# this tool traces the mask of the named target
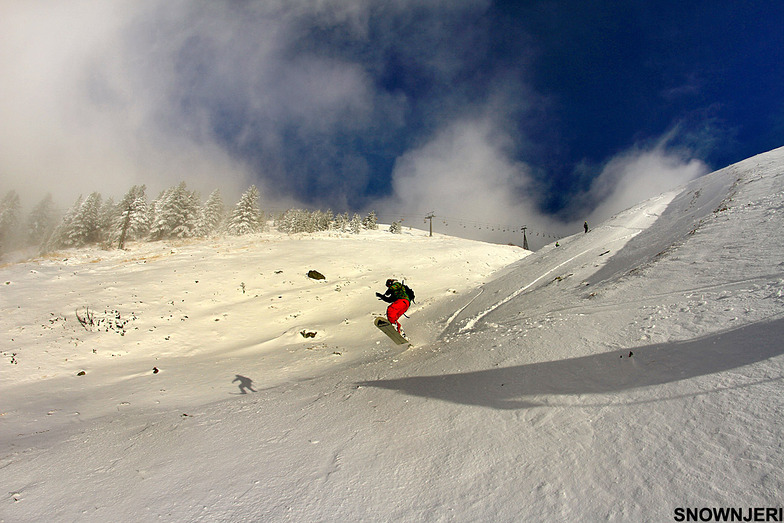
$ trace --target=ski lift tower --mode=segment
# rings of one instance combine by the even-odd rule
[[[432,219],[435,217],[434,212],[430,212],[425,218],[425,220],[429,220],[430,221],[429,228],[429,236],[431,237],[433,236]]]
[[[526,235],[526,232],[527,226],[523,226],[521,229],[523,234],[523,243],[522,247],[526,250],[530,250],[529,247]]]

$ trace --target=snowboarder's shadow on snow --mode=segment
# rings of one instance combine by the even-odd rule
[[[555,405],[560,397],[576,397],[579,405],[585,405],[583,395],[609,395],[644,387],[672,383],[726,371],[755,363],[783,354],[784,318],[770,322],[762,322],[686,341],[656,344],[634,348],[622,350],[581,357],[464,373],[361,382],[357,385],[397,390],[415,396],[434,398],[459,404],[483,406],[498,409],[519,409]],[[636,403],[636,399],[620,397],[612,400],[610,404]]]
[[[239,382],[238,386],[240,390],[239,394],[247,394],[247,390],[250,390],[252,392],[258,392],[253,387],[253,380],[247,377],[237,374],[235,378],[231,383]]]

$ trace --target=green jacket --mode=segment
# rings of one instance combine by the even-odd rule
[[[384,294],[376,293],[379,298],[388,303],[392,303],[400,299],[404,299],[410,302],[411,300],[407,293],[403,284],[399,282],[395,282],[389,286]]]
[[[398,282],[394,282],[389,288],[387,292],[389,295],[391,292],[391,295],[395,300],[400,299],[404,299],[410,301],[410,299],[402,283]]]

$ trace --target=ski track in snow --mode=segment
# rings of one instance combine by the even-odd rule
[[[503,305],[514,299],[527,290],[539,281],[563,266],[568,264],[577,258],[586,254],[591,251],[586,250],[559,264],[557,266],[541,275],[530,283],[512,293],[504,299],[496,303],[492,306],[474,317],[468,320],[463,327],[461,327],[460,332],[464,332],[473,329],[477,322]]]
[[[620,249],[623,245],[653,223],[677,194],[679,192],[673,191],[647,201],[646,206],[638,211],[638,217],[627,224],[622,225],[610,222],[602,225],[604,232],[601,238],[595,238],[597,231],[590,231],[595,235],[588,238],[594,245],[559,263],[540,275],[535,279],[466,321],[459,331],[461,333],[472,330],[478,322],[507,303],[515,299],[542,280],[565,266],[570,266],[579,258],[594,253],[599,249],[612,245],[616,250]],[[464,309],[468,307],[469,303],[449,319],[447,323],[447,329]],[[628,231],[633,230],[633,234],[618,234],[614,231]]]
[[[451,325],[454,320],[469,306],[484,293],[484,289],[480,289],[478,293],[467,303],[455,311],[446,322],[447,327]]]

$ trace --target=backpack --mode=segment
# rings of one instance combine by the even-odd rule
[[[403,282],[403,287],[406,293],[409,298],[409,301],[413,303],[415,300],[415,294],[413,290],[408,286],[404,283]]]

